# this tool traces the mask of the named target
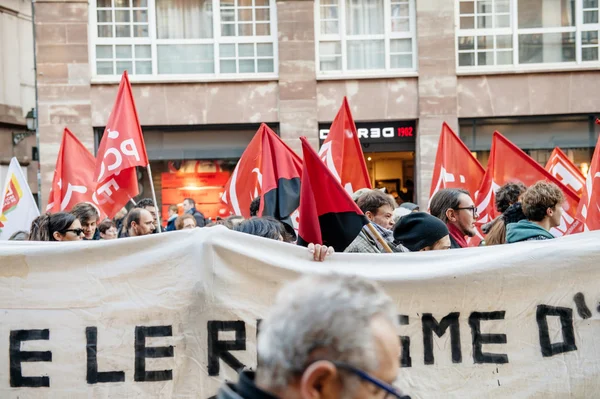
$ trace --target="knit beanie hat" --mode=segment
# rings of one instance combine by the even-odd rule
[[[424,212],[416,212],[402,217],[393,228],[394,243],[403,245],[413,252],[419,251],[426,247],[431,246],[441,239],[449,234],[447,226],[439,219]]]

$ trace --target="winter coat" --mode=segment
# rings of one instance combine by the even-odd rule
[[[194,207],[194,208],[189,209],[186,213],[190,214],[194,217],[196,221],[197,227],[204,227],[206,224],[204,215],[200,212]]]
[[[277,399],[277,397],[258,388],[255,383],[255,372],[243,371],[239,375],[239,379],[237,384],[230,383],[226,383],[222,385],[217,394],[217,399]]]
[[[554,239],[554,236],[546,230],[535,223],[527,220],[522,220],[517,223],[511,223],[507,225],[506,234],[506,243],[513,243],[525,241]]]
[[[167,225],[165,231],[172,231],[176,230],[175,222],[178,216],[179,215],[174,215],[170,217],[169,217]]]

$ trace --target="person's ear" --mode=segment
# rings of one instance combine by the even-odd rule
[[[457,220],[456,215],[456,213],[454,209],[447,209],[446,212],[446,216],[449,221],[454,222]]]
[[[548,217],[552,217],[554,212],[554,209],[552,208],[547,208],[546,213],[546,214]]]
[[[369,221],[373,221],[374,217],[374,214],[372,212],[368,211],[365,214],[365,215]]]
[[[53,238],[57,241],[62,241],[64,237],[60,233],[56,231],[56,232],[53,233]]]
[[[318,361],[311,364],[304,372],[300,380],[300,397],[309,399],[328,398],[339,397],[342,387],[337,369],[331,362],[325,361]]]

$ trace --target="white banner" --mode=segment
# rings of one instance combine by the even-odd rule
[[[492,247],[433,252],[380,255],[356,254],[335,254],[322,263],[310,261],[307,249],[214,227],[111,241],[58,243],[0,242],[0,391],[1,398],[132,398],[210,398],[224,380],[236,380],[235,366],[256,366],[256,322],[264,317],[280,287],[303,272],[356,274],[380,281],[397,304],[401,322],[398,333],[404,345],[398,387],[414,398],[502,398],[595,397],[600,391],[600,231],[551,240]]]

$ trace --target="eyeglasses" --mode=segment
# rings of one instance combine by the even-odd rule
[[[69,232],[73,232],[74,233],[78,236],[84,233],[84,230],[82,229],[67,229],[69,230],[64,230],[65,233]]]
[[[457,207],[452,209],[457,210],[469,210],[471,211],[474,218],[477,216],[477,207],[473,206],[469,207]]]
[[[348,364],[341,362],[335,361],[331,362],[337,367],[348,371],[356,375],[361,379],[374,385],[380,389],[386,392],[384,399],[392,398],[401,399],[410,399],[410,396],[403,395],[399,390],[392,385],[380,380],[357,368]]]

